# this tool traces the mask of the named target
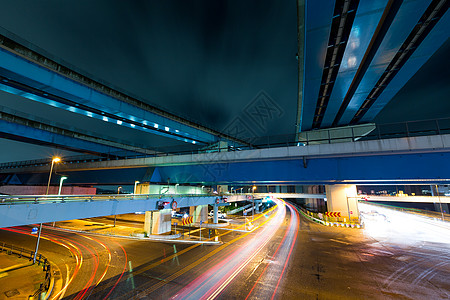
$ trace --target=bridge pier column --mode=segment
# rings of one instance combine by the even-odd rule
[[[255,202],[255,213],[260,213],[260,207],[262,203],[262,200],[260,199],[256,200],[254,200]]]
[[[218,207],[219,206],[215,205],[213,207],[213,222],[214,224],[218,224]]]
[[[447,203],[436,203],[435,201],[434,205],[435,211],[438,212],[449,213],[449,207]],[[438,197],[439,195],[438,191],[438,187],[435,185],[430,185],[431,191],[432,196],[434,196]]]
[[[341,212],[341,217],[346,219],[346,221],[359,221],[359,216],[358,201],[357,194],[356,185],[344,184],[339,184],[335,185],[326,185],[327,208],[329,212]]]
[[[203,223],[207,223],[208,221],[208,205],[200,205],[198,206],[190,207],[190,216],[193,216],[193,221],[194,223],[202,221]]]
[[[161,234],[166,233],[171,231],[171,209],[164,209],[159,211],[146,211],[145,214],[144,230],[147,235]]]

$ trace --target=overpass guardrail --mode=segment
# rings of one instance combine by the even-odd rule
[[[215,197],[222,198],[221,196],[204,194],[129,194],[123,195],[117,194],[119,195],[16,195],[10,196],[8,195],[0,196],[0,205],[12,205],[31,204],[54,203],[79,202],[108,201],[136,200],[157,199],[167,199],[165,198],[173,199],[183,197]]]
[[[41,265],[42,263],[42,268],[45,273],[44,281],[40,284],[38,289],[36,290],[34,294],[29,296],[29,299],[33,298],[33,299],[38,297],[42,294],[46,295],[50,288],[52,280],[52,270],[51,265],[48,259],[43,255],[38,253],[36,257],[36,264]],[[28,250],[23,247],[19,247],[11,244],[7,244],[4,242],[0,242],[0,253],[5,253],[9,255],[16,254],[19,258],[28,259],[32,264],[35,251]]]
[[[92,162],[125,159],[130,159],[152,157],[161,157],[175,155],[238,151],[255,149],[285,147],[290,146],[305,146],[317,144],[329,144],[343,142],[350,142],[389,139],[395,138],[425,136],[445,134],[450,134],[450,118],[441,118],[437,119],[377,124],[375,129],[363,135],[358,134],[350,127],[347,133],[335,137],[332,133],[336,128],[324,129],[327,132],[326,137],[308,136],[300,142],[298,140],[298,134],[293,134],[277,135],[261,137],[252,137],[248,139],[249,146],[229,142],[223,147],[218,146],[211,149],[206,149],[204,145],[180,145],[172,147],[168,147],[154,148],[155,153],[149,154],[127,155],[125,151],[107,153],[102,156],[88,155],[84,155],[65,157],[61,163],[66,164]],[[25,167],[50,165],[52,160],[51,158],[40,159],[0,163],[0,169],[8,169]]]

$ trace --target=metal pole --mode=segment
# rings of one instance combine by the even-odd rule
[[[51,167],[49,175],[48,183],[46,191],[46,195],[48,195],[50,182],[51,180],[52,172],[54,164],[54,162],[56,161],[52,160]]]
[[[42,223],[40,223],[36,245],[33,260],[33,264],[36,263],[36,259],[39,246],[41,233],[42,229]],[[50,180],[51,182],[51,178],[53,167],[55,162],[60,160],[56,160],[56,158],[53,158],[49,175],[48,185],[47,186],[46,195],[48,195]]]
[[[443,222],[444,220],[444,216],[441,202],[438,188],[438,185],[434,185],[436,186],[436,190],[438,195],[438,198],[440,206],[441,213],[442,219]]]
[[[42,223],[40,223],[40,227],[39,228],[37,241],[34,254],[33,259],[33,264],[36,263],[37,253],[39,246],[41,233],[42,227]]]
[[[61,177],[60,182],[58,193],[59,196],[61,194],[62,186],[64,180],[68,178],[66,176],[62,176],[64,177]]]
[[[349,204],[348,199],[349,197],[348,196],[346,197],[347,201],[348,215],[349,223],[351,219],[350,220],[350,215]]]

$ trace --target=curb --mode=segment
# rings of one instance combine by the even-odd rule
[[[304,216],[313,221],[317,223],[319,223],[325,226],[336,227],[340,227],[353,228],[362,229],[364,226],[360,224],[354,224],[338,222],[326,222],[322,220],[312,217],[306,214],[301,210],[299,208],[299,212]]]
[[[145,237],[127,236],[117,235],[105,234],[76,230],[58,227],[46,226],[49,228],[57,230],[80,233],[84,234],[101,236],[108,237],[112,237],[130,239],[134,240],[151,241],[165,242],[176,243],[182,243],[203,244],[214,245],[218,244],[222,244],[222,242],[208,241],[200,241],[180,240],[176,239],[181,237],[181,233],[175,235],[165,236],[162,238],[159,236],[152,235],[151,237]]]

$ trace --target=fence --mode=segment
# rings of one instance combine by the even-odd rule
[[[35,298],[44,293],[47,293],[50,287],[51,279],[51,266],[48,260],[42,254],[37,254],[36,261],[38,265],[42,265],[43,270],[45,273],[45,278],[43,283],[41,283],[39,288],[34,294],[29,296]],[[3,243],[0,244],[0,253],[6,252],[9,255],[16,255],[20,258],[28,259],[29,261],[33,261],[34,251],[27,250],[23,247],[19,247],[9,244]]]

